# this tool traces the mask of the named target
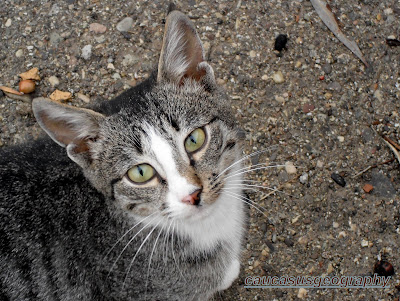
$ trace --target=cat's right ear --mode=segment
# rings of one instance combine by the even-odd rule
[[[174,10],[168,14],[166,22],[162,48],[158,68],[157,82],[164,81],[171,82],[179,86],[185,85],[186,80],[196,81],[201,84],[208,90],[212,90],[217,87],[212,67],[206,62],[202,44],[195,27],[189,18],[179,11]]]
[[[99,123],[104,117],[104,115],[88,109],[74,107],[55,102],[45,98],[35,98],[32,103],[33,112],[37,121],[44,131],[56,142],[67,149],[68,154],[71,159],[83,167],[90,161],[90,141],[94,140],[98,137],[99,127]]]

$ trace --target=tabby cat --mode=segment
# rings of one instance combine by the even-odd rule
[[[33,112],[39,124],[49,136],[21,145],[0,149],[0,300],[108,300],[208,300],[216,293],[229,287],[238,276],[246,212],[242,201],[241,148],[237,127],[224,92],[217,86],[212,67],[204,59],[204,52],[198,35],[190,19],[176,9],[168,14],[158,70],[149,79],[112,100],[100,104],[90,109],[78,108],[39,98],[33,99]]]

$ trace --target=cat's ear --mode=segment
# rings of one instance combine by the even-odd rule
[[[169,13],[167,17],[162,49],[158,67],[158,72],[157,81],[169,81],[179,85],[183,85],[186,79],[191,79],[199,82],[207,88],[211,90],[215,88],[216,84],[213,69],[208,63],[204,61],[204,51],[199,37],[193,24],[187,16],[176,10]]]
[[[74,107],[55,102],[45,98],[35,98],[32,103],[33,112],[37,121],[44,131],[56,142],[60,145],[67,148],[67,152],[71,159],[81,165],[90,158],[89,150],[90,150],[89,142],[97,138],[99,130],[99,121],[105,117],[101,114],[88,109]]]

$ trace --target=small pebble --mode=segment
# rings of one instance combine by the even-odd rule
[[[332,72],[332,68],[330,64],[326,63],[327,64],[322,65],[322,69],[325,73],[326,74],[330,74]]]
[[[64,39],[56,32],[52,32],[51,34],[50,32],[50,37],[49,44],[53,46],[58,46],[58,44]]]
[[[285,169],[288,174],[295,174],[297,171],[296,167],[294,165],[291,161],[287,161],[286,163],[285,161]]]
[[[96,34],[100,34],[104,33],[107,29],[107,27],[101,24],[97,23],[91,23],[89,29],[89,31],[94,32]]]
[[[126,17],[118,23],[116,27],[118,31],[122,32],[126,32],[130,30],[133,24],[133,19],[130,17]]]
[[[60,11],[60,7],[59,5],[55,3],[56,4],[53,4],[49,13],[50,16],[57,15]]]
[[[276,71],[278,72],[274,73],[273,77],[272,77],[275,83],[279,84],[284,82],[285,80],[282,72],[280,71]]]
[[[92,52],[92,45],[87,45],[82,48],[82,56],[85,60],[89,60],[91,58]]]
[[[361,245],[363,247],[367,247],[368,245],[368,241],[364,240],[362,240]]]
[[[374,96],[378,101],[383,102],[383,98],[382,93],[378,88],[374,93]]]
[[[339,136],[337,137],[339,141],[340,142],[344,142],[345,139],[344,136]]]
[[[23,56],[23,51],[24,50],[21,49],[17,50],[15,54],[17,58],[19,58]]]
[[[334,268],[331,262],[330,264],[329,262],[327,270],[327,274],[331,274],[334,270]]]
[[[271,242],[267,240],[265,243],[271,252],[274,252],[275,251],[275,247],[274,246]]]
[[[251,50],[249,54],[251,58],[257,57],[256,56],[256,52],[253,50]]]
[[[307,236],[303,236],[298,239],[298,243],[302,245],[308,245],[306,244],[310,241],[309,240]]]
[[[338,92],[341,92],[342,88],[343,87],[339,84],[341,83],[339,83],[335,81],[336,82],[332,82],[328,84],[327,88],[330,90]]]
[[[299,179],[300,183],[305,184],[307,184],[308,180],[308,173],[303,173],[300,177]]]
[[[332,179],[339,185],[343,187],[345,187],[346,183],[343,177],[341,176],[337,173],[332,173],[331,176]]]
[[[133,65],[140,61],[140,57],[135,55],[130,54],[126,54],[123,58],[122,63],[123,66],[128,66]]]
[[[306,298],[307,294],[307,290],[303,288],[300,288],[297,295],[298,298],[302,299]]]
[[[289,247],[293,247],[294,245],[294,243],[292,239],[288,237],[287,236],[284,240],[284,243]]]
[[[116,80],[121,79],[121,78],[120,74],[116,72],[116,74],[115,72],[112,76],[112,78]]]
[[[333,228],[338,228],[339,227],[339,223],[335,222],[333,222]]]
[[[384,13],[385,15],[389,15],[393,14],[393,9],[391,8],[386,8],[385,10],[384,8]]]
[[[87,96],[81,93],[77,93],[77,97],[82,100],[82,101],[86,103],[90,103],[90,98]]]
[[[340,233],[339,231],[338,238],[343,238],[347,236],[347,233],[345,231],[341,231]]]
[[[59,85],[60,83],[59,79],[55,76],[51,76],[47,79],[48,81],[51,85],[51,86],[55,87]]]
[[[281,103],[284,103],[285,101],[284,97],[277,95],[275,96],[275,100]]]
[[[312,112],[315,108],[315,106],[313,104],[307,103],[305,104],[304,104],[302,108],[303,112],[303,113],[307,113]]]
[[[291,220],[291,223],[295,223],[300,219],[301,215],[297,215],[296,217]]]
[[[12,23],[12,21],[9,17],[9,20],[8,18],[5,24],[5,27],[10,27]]]

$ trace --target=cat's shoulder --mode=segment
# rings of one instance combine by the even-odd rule
[[[65,168],[69,166],[74,167],[74,166],[66,154],[64,149],[60,146],[56,144],[46,137],[31,141],[22,144],[0,148],[0,185],[13,179],[20,181],[26,180],[29,181],[34,181],[39,177],[51,176],[50,172],[58,169],[62,172],[61,168]]]

